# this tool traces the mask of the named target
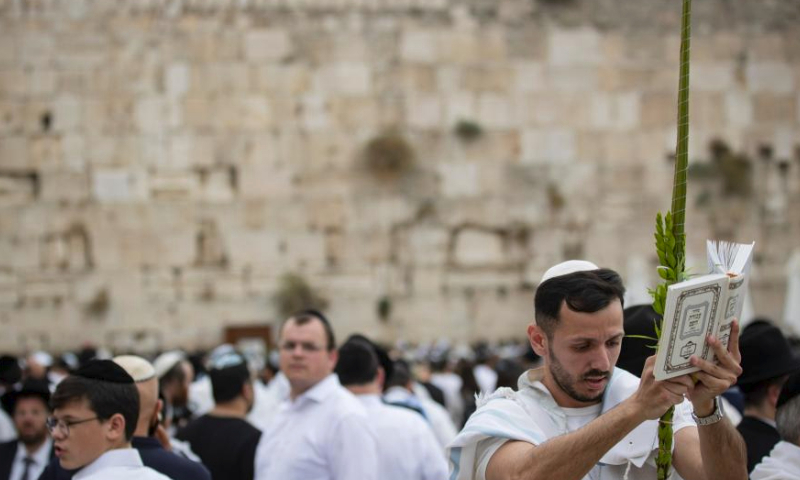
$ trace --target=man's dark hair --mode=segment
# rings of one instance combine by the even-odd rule
[[[789,376],[789,374],[749,384],[742,384],[738,386],[744,397],[744,402],[745,406],[757,406],[763,403],[768,396],[770,387],[775,386],[781,387],[786,381]]]
[[[623,307],[625,290],[622,280],[618,273],[610,269],[601,268],[596,270],[582,271],[572,273],[551,278],[541,283],[536,290],[534,303],[536,324],[551,338],[559,322],[559,312],[564,302],[571,311],[586,313],[595,313],[607,307],[614,299],[618,299]]]
[[[231,401],[241,395],[244,385],[251,382],[251,376],[246,362],[242,358],[242,363],[219,369],[209,368],[208,375],[211,381],[213,397],[217,404]]]
[[[327,339],[327,351],[333,351],[336,347],[334,333],[331,325],[327,318],[319,311],[311,309],[307,309],[294,314],[284,321],[281,327],[281,333],[287,322],[293,321],[298,325],[303,325],[314,320],[320,321],[324,328]]]
[[[397,386],[403,387],[405,388],[411,380],[411,368],[405,360],[396,360],[394,363],[394,367],[392,375],[387,380],[385,384],[386,389]]]
[[[376,377],[379,365],[377,355],[371,345],[364,341],[355,339],[345,342],[340,348],[335,373],[337,374],[342,385],[346,386],[353,385],[363,385],[372,382]]]
[[[118,383],[96,380],[74,375],[71,375],[59,383],[51,399],[51,410],[62,408],[73,402],[78,402],[85,399],[91,409],[101,421],[106,421],[119,412],[125,420],[125,438],[129,441],[132,437],[136,427],[139,415],[139,395],[135,384]]]
[[[159,386],[162,390],[165,385],[168,385],[174,383],[183,383],[186,379],[186,372],[183,366],[184,360],[180,360],[173,365],[159,380]]]

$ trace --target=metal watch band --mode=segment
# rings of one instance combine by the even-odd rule
[[[703,417],[699,417],[692,411],[692,416],[698,426],[710,425],[718,422],[724,417],[724,413],[721,402],[719,397],[715,397],[714,402],[714,410],[709,416]]]

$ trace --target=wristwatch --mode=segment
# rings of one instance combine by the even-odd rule
[[[692,411],[692,417],[695,421],[698,426],[702,426],[709,425],[719,422],[724,416],[724,411],[719,396],[714,398],[714,411],[709,415],[705,417],[699,417]]]

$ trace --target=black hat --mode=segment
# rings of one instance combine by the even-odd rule
[[[47,381],[38,379],[29,379],[24,382],[19,390],[13,390],[6,393],[2,398],[2,406],[9,415],[13,415],[17,401],[22,398],[37,397],[41,399],[45,405],[49,408],[50,392]]]
[[[75,372],[74,375],[89,379],[122,384],[135,384],[133,378],[127,373],[123,367],[111,360],[90,360]]]
[[[623,310],[625,336],[622,341],[620,353],[616,366],[621,368],[637,376],[641,376],[646,359],[656,353],[652,347],[658,344],[656,340],[637,338],[632,338],[631,335],[651,337],[656,338],[655,325],[661,325],[662,317],[654,311],[650,304],[631,306]]]
[[[767,321],[761,320],[750,324],[744,329],[740,337],[741,366],[744,371],[738,380],[738,384],[745,389],[750,386],[766,380],[777,378],[800,370],[800,358],[793,355],[789,344],[779,328]]]
[[[776,407],[779,408],[787,402],[800,395],[800,373],[796,373],[791,376],[783,386],[777,401]]]

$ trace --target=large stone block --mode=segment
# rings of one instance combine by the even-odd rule
[[[166,95],[173,98],[183,96],[188,92],[190,87],[191,71],[189,65],[184,62],[175,62],[166,67],[164,74],[164,80]]]
[[[29,72],[28,77],[28,93],[32,96],[44,97],[52,95],[56,92],[56,82],[57,76],[55,71],[49,69],[37,68]]]
[[[675,123],[676,113],[676,96],[669,93],[646,92],[642,94],[641,105],[641,126],[644,128],[649,128],[668,127]]]
[[[506,261],[503,242],[501,237],[495,232],[473,229],[465,229],[459,232],[455,240],[455,245],[453,255],[454,263],[459,266],[466,267],[491,266],[500,266],[504,265]]]
[[[437,95],[410,95],[406,100],[406,109],[407,121],[411,127],[423,129],[431,129],[440,128],[442,124],[443,114],[443,109],[440,97]]]
[[[506,93],[510,89],[513,79],[513,73],[511,69],[505,66],[468,66],[463,69],[462,76],[462,88],[469,91],[484,92]]]
[[[480,193],[478,171],[478,165],[473,163],[460,163],[444,163],[437,165],[437,167],[441,181],[441,191],[443,196],[449,198],[453,197],[457,198],[462,197],[476,196]]]
[[[400,56],[402,60],[407,62],[434,63],[438,60],[437,41],[437,33],[432,31],[416,30],[407,30],[402,33],[400,47]]]
[[[166,100],[160,96],[150,96],[137,101],[135,107],[135,119],[136,125],[140,132],[147,134],[153,134],[164,133],[166,122],[168,116]]]
[[[725,110],[726,122],[730,125],[741,127],[747,127],[751,125],[753,120],[753,102],[748,94],[740,90],[733,90],[725,93]]]
[[[597,65],[602,59],[600,44],[600,35],[596,30],[588,28],[580,28],[576,29],[552,30],[548,37],[548,63],[558,66],[574,66]]]
[[[727,91],[731,89],[735,86],[735,65],[731,62],[709,62],[691,66],[691,87],[693,91]]]
[[[752,91],[757,92],[766,92],[776,94],[787,94],[792,92],[795,88],[794,81],[794,73],[791,67],[783,63],[771,62],[756,62],[747,64],[746,71],[746,79],[748,88]]]
[[[17,169],[24,169],[29,167],[28,145],[28,141],[27,137],[19,136],[3,137],[0,141],[0,164],[6,168]]]
[[[472,93],[464,92],[454,92],[444,97],[445,104],[445,120],[448,126],[456,125],[460,120],[471,120],[477,118],[476,95]]]
[[[576,143],[575,133],[569,129],[561,128],[554,128],[550,129],[525,129],[522,136],[522,163],[533,163],[537,164],[542,163],[546,164],[551,163],[557,164],[562,163],[569,163],[575,160],[577,148]]]
[[[239,191],[242,198],[249,199],[283,198],[288,197],[298,191],[294,181],[295,172],[286,166],[279,167],[266,164],[247,164],[240,166]]]
[[[257,62],[263,62],[278,61],[282,60],[291,54],[293,49],[292,42],[288,33],[282,30],[266,29],[261,30],[252,30],[245,34],[244,39],[244,49],[245,57],[248,61]]]
[[[25,65],[40,66],[44,66],[49,64],[55,59],[56,42],[52,32],[42,31],[29,31],[23,33],[19,39],[20,58]]]
[[[544,65],[538,62],[524,62],[514,65],[514,72],[513,87],[516,92],[530,92],[541,91],[547,88],[547,77]]]
[[[630,130],[634,129],[638,126],[640,119],[640,94],[631,92],[632,93],[608,94],[601,93],[593,95],[591,99],[591,119],[590,123],[591,127],[604,130]]]
[[[84,201],[89,199],[91,191],[87,172],[65,171],[50,171],[42,174],[41,179],[41,189],[40,198],[45,201],[64,202],[68,202],[75,203]]]
[[[598,78],[598,69],[593,66],[585,66],[581,65],[575,66],[562,66],[549,67],[546,71],[547,84],[550,89],[558,91],[579,92],[593,91],[597,89],[599,81]]]
[[[302,127],[306,130],[311,132],[327,130],[331,127],[331,122],[329,112],[330,106],[327,98],[321,95],[311,94],[300,97],[300,105],[301,111],[300,118]]]
[[[92,178],[92,190],[94,198],[102,203],[113,202],[136,202],[145,200],[148,196],[148,190],[147,177],[144,171],[136,170],[113,169],[98,169],[93,171]]]
[[[253,67],[253,87],[258,91],[276,95],[299,95],[309,92],[312,84],[310,69],[307,65],[296,64],[277,64],[257,65]]]
[[[0,70],[0,94],[5,98],[18,98],[26,96],[28,92],[28,85],[26,75],[24,70],[20,68],[5,68]]]
[[[82,127],[83,119],[83,110],[81,102],[77,97],[70,95],[62,95],[57,97],[53,104],[53,129],[58,132],[68,132],[77,130]]]
[[[338,63],[340,64],[326,65],[319,69],[314,77],[313,85],[314,91],[329,95],[364,95],[370,92],[372,87],[371,74],[369,66],[365,64],[351,63]]]
[[[760,93],[752,96],[754,122],[759,125],[772,124],[794,124],[797,120],[796,113],[796,95],[764,93]]]
[[[509,129],[519,124],[518,115],[523,113],[518,111],[507,96],[493,93],[486,93],[479,96],[477,105],[478,111],[477,120],[488,128],[493,129]]]
[[[713,128],[713,126],[724,125],[726,117],[724,109],[725,107],[725,98],[723,93],[712,93],[696,92],[691,94],[690,99],[690,117],[695,125],[701,125],[707,128]]]
[[[13,135],[18,135],[22,133],[24,112],[23,103],[19,101],[0,101],[0,137],[7,137]]]

